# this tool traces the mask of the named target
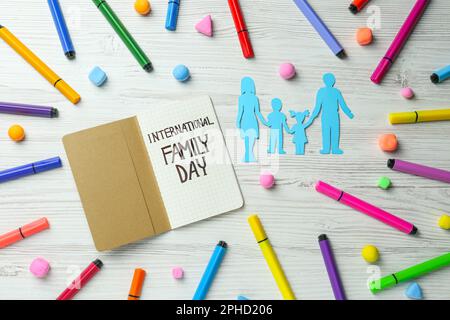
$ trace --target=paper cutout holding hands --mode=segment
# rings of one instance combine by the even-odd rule
[[[292,118],[295,118],[297,122],[291,129],[291,133],[293,134],[293,138],[292,142],[295,144],[296,150],[296,155],[305,155],[305,146],[308,141],[306,133],[307,125],[303,123],[305,118],[309,116],[309,110],[305,110],[304,112],[298,112],[290,110],[289,112]]]
[[[345,114],[352,120],[354,116],[353,114],[347,105],[340,91],[334,87],[336,80],[335,76],[331,73],[328,73],[323,76],[325,87],[319,89],[316,96],[316,104],[312,114],[305,127],[308,127],[318,116],[321,111],[322,113],[321,117],[322,133],[322,150],[319,150],[321,154],[330,154],[330,146],[332,154],[341,154],[344,152],[339,148],[340,128],[339,106]]]
[[[280,99],[274,98],[271,103],[273,111],[268,115],[268,120],[266,125],[270,127],[270,132],[268,153],[271,154],[275,153],[275,149],[278,145],[278,154],[287,154],[283,149],[283,128],[287,133],[292,133],[287,124],[287,118],[284,113],[281,112],[282,107],[282,103]]]
[[[244,77],[241,81],[241,95],[238,102],[239,103],[236,124],[241,133],[241,137],[245,142],[245,155],[242,161],[245,162],[257,162],[253,152],[254,145],[256,139],[259,139],[259,127],[258,118],[264,125],[268,126],[268,124],[261,113],[260,108],[259,101],[256,95],[255,83],[251,77]]]

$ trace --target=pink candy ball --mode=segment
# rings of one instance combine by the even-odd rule
[[[404,87],[406,88],[402,88],[400,92],[401,96],[402,96],[406,99],[412,99],[414,97],[414,93],[412,89],[409,87]]]
[[[294,77],[296,73],[296,71],[295,66],[291,63],[284,63],[280,65],[279,69],[279,73],[282,78],[286,80],[288,80]]]
[[[180,267],[174,267],[172,270],[172,275],[174,279],[182,279],[184,275],[184,270]]]
[[[275,180],[274,176],[270,173],[262,173],[260,176],[260,185],[265,188],[268,189],[272,188],[273,187],[275,183]]]
[[[37,258],[32,261],[32,262],[29,268],[30,272],[34,275],[39,278],[41,278],[45,277],[48,273],[50,269],[50,265],[48,261],[42,258]]]

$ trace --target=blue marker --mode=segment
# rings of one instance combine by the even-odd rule
[[[449,78],[450,78],[450,65],[447,66],[434,72],[430,77],[432,82],[436,84],[444,81]]]
[[[75,51],[64,17],[58,0],[48,0],[48,4],[58,33],[62,47],[63,47],[64,53],[68,59],[75,59]]]
[[[5,170],[0,172],[0,183],[8,181],[35,174],[53,169],[61,167],[62,165],[61,158],[57,157],[52,158],[25,165]]]
[[[165,27],[166,29],[172,31],[176,30],[177,21],[178,15],[179,10],[180,0],[169,0],[166,18]]]
[[[201,280],[194,295],[193,300],[204,300],[221,263],[226,252],[227,248],[227,243],[224,241],[219,241],[215,249],[205,270]]]

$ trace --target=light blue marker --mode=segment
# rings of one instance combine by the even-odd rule
[[[432,82],[436,84],[444,81],[449,78],[450,78],[450,65],[447,66],[434,72],[430,77]]]
[[[166,18],[165,27],[166,29],[172,31],[176,30],[178,15],[180,3],[180,0],[169,0]]]
[[[205,270],[201,280],[193,297],[193,300],[204,300],[210,287],[217,272],[225,254],[227,250],[227,243],[224,241],[219,241],[215,249]]]

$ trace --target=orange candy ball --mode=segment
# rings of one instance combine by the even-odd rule
[[[149,14],[151,10],[151,6],[149,1],[147,0],[137,0],[134,5],[135,9],[139,14],[143,15],[147,15]]]
[[[395,134],[384,134],[380,136],[378,141],[380,149],[386,152],[392,152],[396,151],[398,147],[398,143],[397,138]]]
[[[9,137],[14,141],[18,142],[23,140],[25,137],[25,132],[23,128],[19,125],[14,125],[9,128],[8,133]]]
[[[363,46],[368,45],[373,42],[373,37],[372,30],[369,28],[360,28],[357,30],[356,39],[359,45]]]

